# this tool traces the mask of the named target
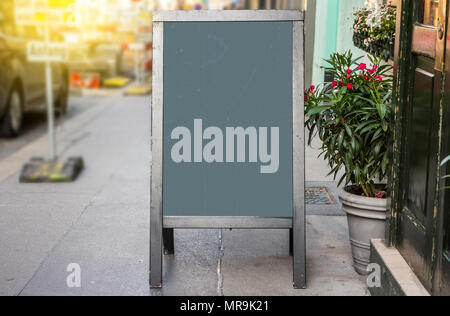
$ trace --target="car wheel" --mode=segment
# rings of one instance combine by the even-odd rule
[[[8,137],[15,137],[19,135],[22,129],[23,115],[22,96],[19,89],[15,87],[10,94],[7,105],[7,110],[2,122],[1,126],[0,131],[1,136]]]

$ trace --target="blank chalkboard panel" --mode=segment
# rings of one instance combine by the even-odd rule
[[[293,217],[293,49],[293,22],[270,21],[266,22],[164,22],[164,35],[163,148],[163,216],[234,216]],[[238,162],[239,142],[235,137],[234,163],[226,154],[231,155],[227,147],[227,128],[250,128],[245,144],[245,162]],[[277,170],[274,154],[270,163],[273,168],[266,173],[261,172],[261,166],[269,165],[261,161],[261,140],[267,139],[267,153],[271,153],[274,127],[279,129],[279,153]],[[223,135],[221,150],[218,145],[212,152],[217,159],[209,163],[201,153],[218,134],[202,140],[204,133],[210,127],[210,131],[221,131]],[[173,131],[190,132],[189,150],[185,138]],[[256,163],[254,155],[254,133],[255,129],[258,140]],[[182,150],[173,150],[182,139],[185,146]],[[267,128],[266,138],[260,132]],[[182,162],[176,158],[185,157]]]

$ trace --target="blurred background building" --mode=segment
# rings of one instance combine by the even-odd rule
[[[306,85],[322,83],[326,75],[322,67],[326,65],[324,59],[328,58],[331,53],[352,50],[356,56],[366,54],[353,45],[353,13],[357,8],[375,6],[383,2],[382,0],[203,0],[0,0],[0,39],[20,39],[24,42],[43,39],[42,23],[37,20],[35,24],[23,20],[38,19],[47,5],[57,12],[62,12],[64,21],[51,26],[52,39],[67,43],[70,53],[70,57],[67,71],[71,79],[71,91],[80,87],[95,88],[107,86],[106,82],[112,82],[114,86],[129,82],[130,79],[137,79],[142,82],[151,80],[152,60],[152,13],[157,10],[232,10],[297,9],[305,11],[306,53],[305,71]],[[111,81],[107,79],[125,76],[128,80]]]

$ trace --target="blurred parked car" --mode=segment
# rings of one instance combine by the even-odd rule
[[[26,54],[27,42],[31,40],[43,40],[42,32],[37,27],[17,25],[14,19],[14,0],[0,0],[0,136],[9,137],[14,137],[19,135],[21,131],[24,112],[38,106],[42,106],[45,102],[46,95],[45,78],[45,65],[42,63],[28,63]],[[55,105],[55,109],[63,113],[66,111],[68,102],[68,72],[67,65],[63,64],[53,64],[53,84]],[[52,34],[52,41],[62,40],[57,34]]]
[[[74,46],[70,48],[70,56],[69,69],[71,73],[75,72],[80,73],[96,73],[102,78],[110,76],[115,76],[121,73],[120,72],[122,55],[122,48],[119,46],[107,43],[88,43]]]

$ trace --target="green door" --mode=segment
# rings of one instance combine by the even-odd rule
[[[449,243],[444,241],[445,222],[448,218],[448,210],[444,206],[445,194],[438,186],[445,184],[439,179],[443,173],[440,163],[448,136],[443,134],[446,123],[443,119],[444,109],[450,107],[450,102],[445,102],[445,80],[447,0],[403,0],[401,9],[402,21],[398,26],[399,42],[399,50],[397,60],[396,82],[397,86],[396,123],[394,142],[394,160],[392,176],[392,214],[390,238],[427,289],[434,294],[441,294],[445,282],[444,273],[449,271],[445,248]]]

